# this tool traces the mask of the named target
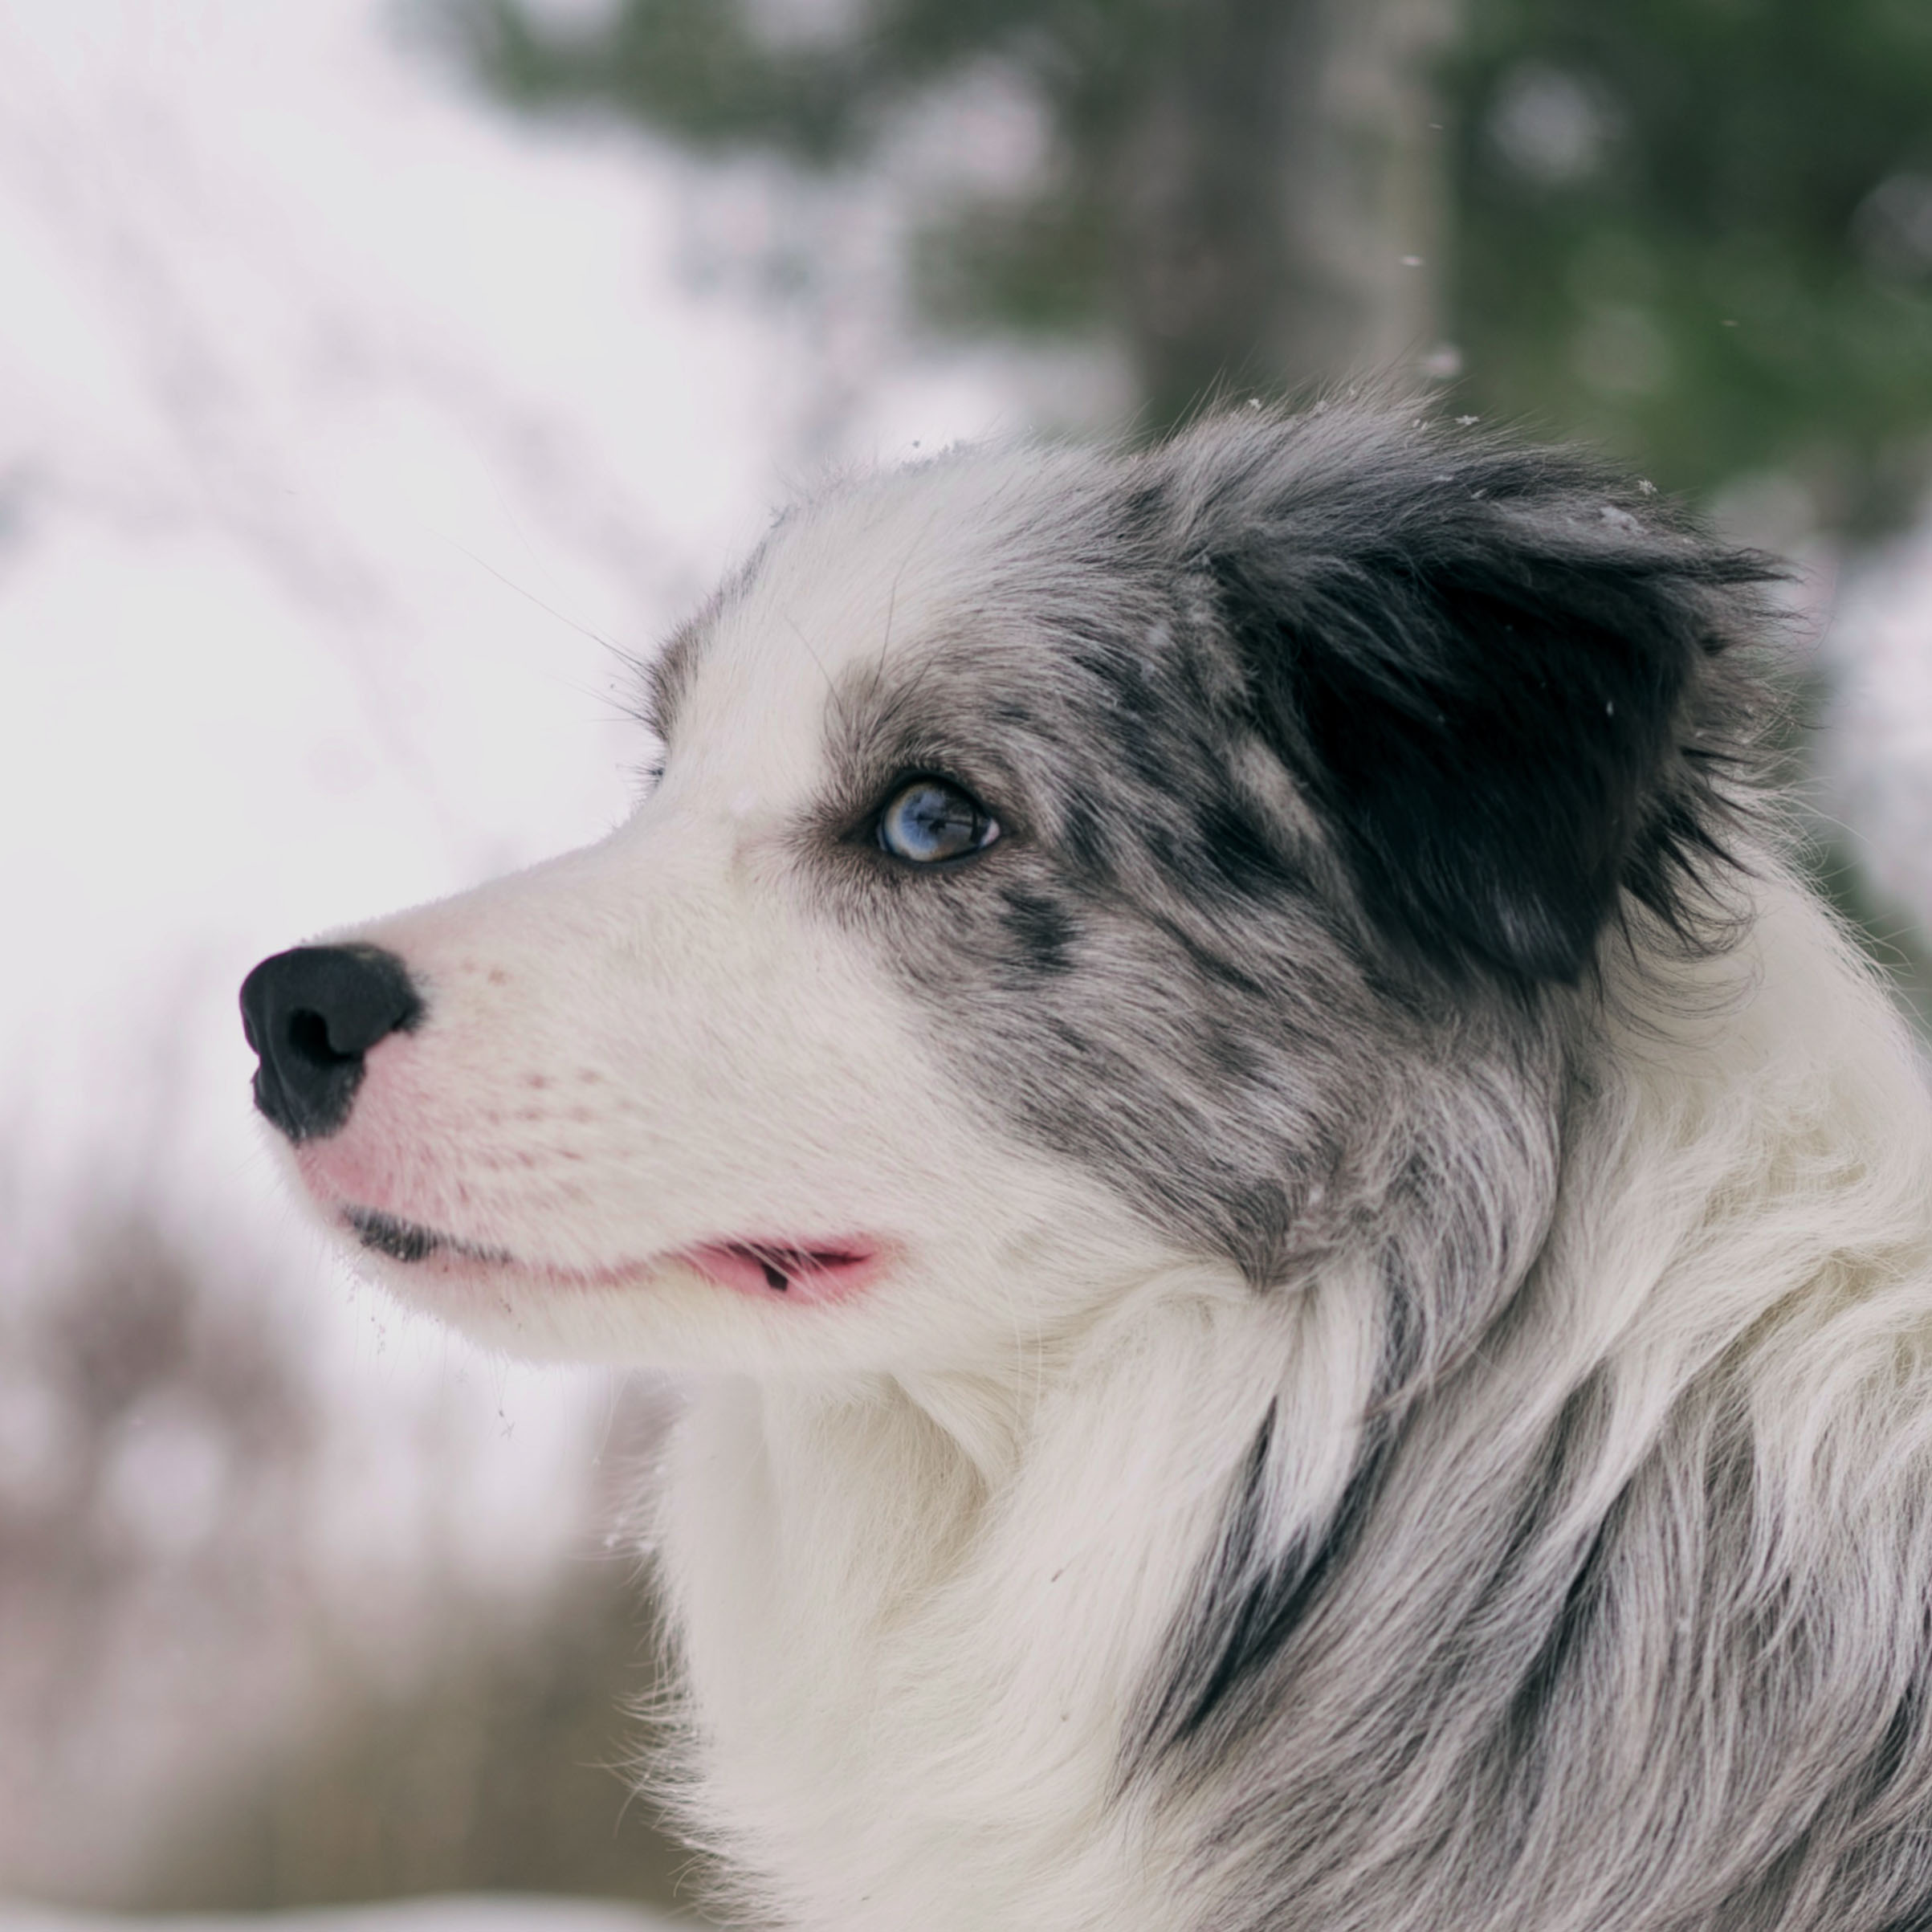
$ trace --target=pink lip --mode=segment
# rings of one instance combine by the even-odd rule
[[[766,1299],[778,1293],[799,1301],[819,1302],[842,1298],[864,1287],[878,1272],[882,1257],[876,1244],[858,1240],[802,1244],[772,1239],[700,1244],[672,1256],[719,1285]]]
[[[506,1270],[567,1287],[643,1286],[667,1265],[688,1266],[719,1286],[767,1301],[779,1294],[797,1302],[827,1302],[858,1291],[876,1278],[888,1257],[883,1244],[861,1238],[802,1241],[760,1238],[701,1243],[647,1262],[580,1270],[528,1262],[503,1251],[480,1248],[445,1232],[361,1205],[344,1205],[337,1213],[364,1245],[412,1266],[426,1265],[437,1272]]]

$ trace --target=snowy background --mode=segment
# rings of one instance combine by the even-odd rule
[[[650,1420],[634,1391],[483,1359],[362,1293],[291,1210],[251,1115],[234,988],[253,960],[334,923],[451,891],[604,832],[624,814],[642,745],[626,718],[626,655],[646,652],[801,479],[830,459],[882,457],[1013,422],[1019,390],[1000,366],[921,361],[897,347],[881,237],[891,208],[815,197],[756,168],[703,173],[613,137],[531,132],[480,107],[389,8],[359,0],[46,0],[0,13],[0,871],[10,914],[0,988],[0,1889],[108,1902],[247,1902],[294,1890],[463,1879],[463,1844],[425,1870],[353,1847],[267,1843],[315,1825],[263,1816],[263,1767],[368,1703],[394,1727],[458,1645],[493,1653],[555,1624],[557,1595],[629,1592],[622,1553],[589,1585]],[[434,1824],[456,1841],[495,1815],[483,1804]],[[641,1614],[602,1649],[648,1654]],[[600,1763],[625,1749],[614,1707]]]
[[[1106,419],[1119,390],[1099,361],[922,349],[903,326],[892,189],[817,188],[748,162],[703,168],[628,138],[511,121],[478,102],[396,7],[363,0],[18,0],[0,14],[0,870],[9,911],[0,1003],[0,1892],[104,1905],[248,1906],[487,1882],[670,1896],[676,1870],[619,1789],[620,1697],[649,1694],[648,1632],[632,1600],[621,1511],[662,1410],[653,1391],[486,1360],[361,1292],[284,1200],[252,1117],[234,990],[253,960],[339,922],[446,893],[602,833],[624,814],[642,748],[626,718],[626,656],[646,652],[795,486],[827,462],[884,460],[986,431]],[[1932,541],[1922,533],[1869,560],[1816,557],[1824,662],[1838,695],[1820,797],[1909,934],[1932,910]],[[605,1841],[560,1871],[507,1851],[533,1800],[499,1767],[540,1736],[582,1780]],[[990,180],[1026,161],[1027,126],[968,96],[925,139]]]

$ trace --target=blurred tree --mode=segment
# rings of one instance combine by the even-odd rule
[[[63,1243],[42,1253],[17,1237],[0,1249],[0,1889],[109,1896],[137,1882],[143,1851],[132,1819],[155,1795],[154,1765],[194,1757],[167,1780],[173,1788],[243,1759],[292,1703],[279,1633],[307,1614],[302,1547],[287,1526],[305,1517],[320,1453],[320,1416],[303,1367],[303,1335],[289,1308],[263,1294],[238,1252],[207,1257],[140,1192],[104,1186]],[[21,1188],[10,1150],[0,1146],[0,1206],[17,1235]]]
[[[24,1242],[18,1157],[1,1141],[0,1362],[0,1892],[140,1909],[267,1910],[425,1890],[551,1889],[670,1902],[691,1857],[653,1827],[618,1771],[641,1747],[635,1706],[655,1688],[648,1605],[627,1547],[612,1560],[574,1563],[533,1594],[465,1573],[438,1533],[433,1494],[453,1474],[457,1443],[426,1425],[412,1448],[426,1483],[406,1522],[404,1561],[345,1547],[327,1526],[344,1506],[343,1448],[367,1423],[332,1415],[315,1380],[310,1312],[236,1231],[181,1225],[141,1184],[100,1181],[52,1237]],[[655,1455],[670,1414],[659,1391],[630,1388],[606,1419],[599,1463],[610,1489],[588,1512],[611,1522],[629,1517],[636,1473]],[[390,1462],[388,1508],[410,1497],[411,1471]]]
[[[1924,486],[1932,413],[1932,5],[1921,0],[1469,0],[1466,35],[1444,71],[1454,130],[1450,190],[1457,222],[1457,266],[1449,299],[1478,406],[1601,437],[1673,488],[1702,491],[1742,475],[1780,475],[1801,487],[1817,520],[1856,536],[1872,533],[1910,509]]]
[[[522,1617],[454,1596],[442,1605],[445,1628],[426,1667],[402,1684],[378,1686],[350,1659],[339,1664],[327,1722],[290,1730],[251,1763],[248,1777],[226,1781],[177,1816],[141,1897],[146,1910],[271,1911],[430,1893],[487,1890],[589,1895],[671,1907],[697,1882],[698,1857],[655,1826],[653,1804],[636,1796],[628,1771],[644,1757],[653,1736],[639,1707],[656,1689],[647,1592],[630,1559],[577,1565]]]
[[[1728,487],[1753,540],[1795,546],[1819,528],[1866,540],[1909,515],[1932,476],[1932,0],[613,0],[589,26],[536,0],[441,0],[468,59],[502,96],[527,109],[600,109],[705,154],[764,150],[821,173],[889,166],[907,128],[973,75],[1004,87],[1037,115],[1042,153],[1012,181],[932,196],[915,227],[911,283],[924,315],[946,327],[1012,333],[1110,334],[1126,347],[1150,433],[1230,385],[1280,390],[1359,371],[1461,377],[1465,406],[1553,434],[1592,436],[1671,489],[1708,498]],[[1869,934],[1885,923],[1821,825],[1824,882]],[[1892,932],[1880,954],[1932,985],[1911,940]]]
[[[949,89],[972,79],[1008,89],[1033,112],[1045,137],[1041,165],[994,189],[964,178],[918,212],[910,267],[921,312],[951,329],[1110,334],[1126,347],[1150,430],[1164,428],[1226,383],[1274,389],[1415,360],[1434,340],[1429,273],[1437,215],[1425,71],[1445,42],[1452,0],[622,0],[595,26],[558,23],[526,0],[450,0],[446,13],[467,56],[503,96],[528,108],[601,108],[703,153],[765,150],[819,172],[890,163],[892,144]]]
[[[447,0],[468,57],[503,96],[527,108],[599,108],[704,153],[764,149],[820,172],[888,161],[893,138],[964,75],[995,76],[1037,108],[1046,133],[1045,161],[998,192],[965,187],[922,212],[911,264],[921,309],[948,327],[1037,332],[1108,330],[1126,346],[1151,427],[1159,429],[1224,383],[1268,387],[1412,363],[1453,373],[1457,354],[1433,350],[1435,264],[1454,259],[1443,300],[1477,408],[1599,437],[1673,487],[1702,492],[1740,475],[1778,476],[1804,495],[1798,515],[1861,536],[1897,519],[1923,489],[1932,411],[1932,6],[1922,0],[619,0],[592,26],[565,23],[534,0]],[[1442,247],[1439,202],[1454,210],[1454,248]]]

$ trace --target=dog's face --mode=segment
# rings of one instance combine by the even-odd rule
[[[1620,892],[1668,902],[1702,794],[1693,733],[1713,728],[1710,626],[1694,588],[1710,554],[1606,497],[1600,479],[1368,418],[1323,424],[1240,420],[1146,457],[969,454],[841,490],[792,518],[653,669],[650,701],[665,748],[661,776],[631,821],[601,846],[258,969],[246,999],[263,1107],[291,1137],[303,1184],[401,1294],[493,1340],[530,1351],[736,1367],[1001,1371],[1176,1266],[1235,1293],[1270,1286],[1402,1186],[1465,1249],[1517,1240],[1426,1145],[1446,1045],[1521,1074],[1544,992],[1584,972]],[[1497,1131],[1535,1137],[1535,1093]]]
[[[414,1005],[362,1055],[347,1113],[316,1132],[297,1118],[293,1156],[303,1184],[332,1223],[360,1236],[372,1267],[401,1294],[493,1341],[528,1351],[740,1367],[817,1363],[916,1369],[1012,1355],[1174,1253],[1088,1175],[1021,1144],[960,1079],[951,1035],[980,1024],[985,977],[1041,971],[1041,935],[992,942],[979,928],[1015,916],[1038,852],[1028,805],[959,733],[997,744],[1001,686],[977,719],[918,695],[951,662],[1001,646],[979,608],[1013,520],[974,520],[1012,480],[992,470],[846,496],[781,532],[751,573],[673,643],[647,699],[662,736],[661,770],[630,821],[599,846],[344,937],[401,964]],[[332,999],[296,988],[298,1008],[328,1013]],[[977,545],[943,521],[965,513]],[[259,1045],[279,1022],[254,1019]]]

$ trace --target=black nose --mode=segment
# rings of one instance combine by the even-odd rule
[[[245,1034],[259,1058],[253,1088],[257,1107],[293,1141],[325,1136],[338,1129],[347,1118],[369,1050],[391,1033],[411,1029],[422,1017],[423,1005],[401,960],[372,946],[299,948],[267,959],[247,976],[240,997]]]

